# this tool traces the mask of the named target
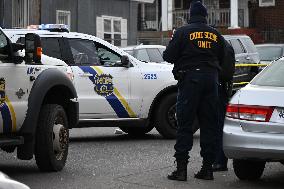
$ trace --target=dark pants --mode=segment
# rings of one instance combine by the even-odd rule
[[[227,166],[227,164],[228,160],[223,151],[223,133],[224,121],[226,112],[226,108],[228,100],[228,94],[224,84],[223,85],[219,85],[219,121],[218,126],[219,130],[218,131],[216,155],[215,163],[217,164],[221,164],[222,165]]]
[[[203,158],[203,162],[209,164],[213,164],[215,158],[216,148],[215,150],[216,142],[216,138],[218,131],[218,74],[217,70],[209,72],[193,71],[187,71],[184,77],[178,84],[177,111],[177,120],[178,126],[177,135],[177,139],[176,143],[174,147],[176,151],[174,157],[178,160],[186,160],[190,157],[188,154],[192,147],[193,143],[193,135],[192,128],[194,121],[197,115],[199,121],[200,127],[200,137],[201,155]]]

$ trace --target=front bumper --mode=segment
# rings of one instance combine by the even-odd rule
[[[284,160],[284,134],[266,133],[260,133],[244,131],[241,126],[240,121],[234,119],[226,118],[223,133],[223,146],[224,152],[228,158],[233,159],[260,159],[268,161],[275,161]]]

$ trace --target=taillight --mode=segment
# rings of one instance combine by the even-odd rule
[[[259,106],[241,105],[229,104],[227,107],[227,109],[226,116],[231,118],[243,120],[254,121],[265,122],[269,122],[270,119],[274,109],[273,107],[263,106]]]

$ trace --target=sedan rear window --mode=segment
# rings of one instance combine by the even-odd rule
[[[283,78],[284,70],[284,60],[278,60],[270,65],[268,68],[264,69],[261,73],[256,76],[251,83],[252,84],[254,85],[267,86],[284,87],[284,76]]]

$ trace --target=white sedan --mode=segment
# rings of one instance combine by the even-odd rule
[[[233,97],[228,105],[225,123],[223,133],[223,145],[224,151],[227,157],[234,160],[233,161],[234,172],[239,179],[246,180],[252,180],[260,178],[265,167],[266,162],[280,162],[284,163],[284,75],[284,58],[281,58],[268,66],[252,80],[250,84],[238,91]]]
[[[0,189],[28,189],[30,188],[26,185],[17,181],[11,179],[6,175],[4,173],[0,172]]]
[[[131,46],[122,48],[124,51],[133,56],[137,59],[146,62],[152,62],[161,63],[165,62],[162,57],[163,53],[166,48],[165,46],[159,45],[138,45],[136,46]]]

